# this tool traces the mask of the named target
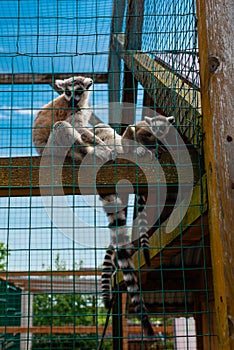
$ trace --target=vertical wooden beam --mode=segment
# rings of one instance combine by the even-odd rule
[[[142,42],[142,31],[144,15],[144,0],[128,0],[128,5],[126,23],[125,44],[124,49],[128,55],[128,50],[140,50]],[[136,80],[132,71],[131,72],[125,63],[124,66],[124,75],[123,88],[122,103],[129,103],[133,105],[136,104],[137,98],[137,89],[138,81]],[[122,114],[122,126],[135,123],[134,122],[135,111],[134,108],[124,108]],[[124,126],[120,132],[123,133],[124,130]],[[132,55],[132,53],[129,54]]]
[[[203,342],[202,333],[203,335],[202,328],[202,314],[200,312],[201,308],[201,304],[197,302],[195,304],[195,310],[196,314],[194,315],[196,327],[196,337],[197,349],[202,350],[204,350],[203,346]]]
[[[215,314],[214,302],[210,301],[208,306],[209,308],[209,315],[207,312],[203,312],[201,316],[202,320],[202,345],[203,347],[201,349],[218,349],[218,344],[217,337],[214,335],[216,331],[216,326],[214,321],[215,317],[214,312]],[[200,310],[206,310],[207,306],[205,301],[202,301]],[[200,349],[201,348],[199,346],[198,349]]]
[[[110,49],[109,56],[108,69],[109,99],[110,106],[109,117],[109,125],[116,125],[116,116],[118,112],[114,109],[119,106],[113,103],[120,103],[120,82],[121,62],[121,58],[114,49],[114,34],[122,32],[123,21],[125,8],[126,4],[126,0],[113,0],[112,19],[111,28]]]
[[[122,317],[123,335],[123,350],[128,350],[128,328],[127,319],[125,314],[127,298],[127,293],[123,293],[122,296]]]
[[[165,112],[160,108],[157,107],[155,102],[149,94],[148,95],[147,89],[144,89],[143,101],[142,116],[143,118],[145,115],[149,116],[153,116],[153,115],[152,111],[156,111],[156,112],[166,116]]]
[[[233,113],[234,107],[233,100],[233,34],[234,30],[233,11],[233,0],[197,0],[198,30],[200,65],[203,120],[205,161],[207,176],[209,207],[209,221],[214,288],[217,329],[220,350],[234,349],[234,249],[233,229],[234,225],[234,122]]]
[[[126,22],[125,50],[139,50],[141,49],[142,39],[142,32],[144,13],[144,0],[128,0],[128,8]]]
[[[112,314],[112,331],[113,349],[123,350],[123,334],[122,315],[122,294],[118,289],[113,293],[117,293],[114,304],[113,303]]]
[[[126,28],[124,45],[124,49],[128,55],[128,50],[140,50],[142,43],[142,32],[144,16],[144,0],[128,0],[128,4],[126,22]],[[122,116],[120,132],[122,135],[127,125],[134,123],[135,115],[135,109],[134,107],[137,101],[137,91],[138,81],[136,80],[132,71],[131,72],[125,63],[124,66],[124,76],[123,85],[122,102],[124,107],[121,116]],[[127,207],[126,209],[126,216],[127,214]]]

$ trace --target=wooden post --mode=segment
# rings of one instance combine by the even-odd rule
[[[234,220],[234,123],[233,112],[234,108],[233,101],[233,34],[234,30],[233,13],[233,0],[197,0],[198,30],[200,63],[201,83],[202,103],[204,130],[204,141],[205,161],[207,176],[209,207],[209,220],[214,289],[217,330],[220,350],[234,349],[234,263],[234,238],[233,234]]]
[[[122,296],[122,318],[123,336],[123,350],[128,350],[128,327],[127,320],[125,312],[126,312],[127,294],[128,293],[123,293]]]
[[[142,30],[144,14],[144,0],[128,0],[128,6],[126,22],[126,32],[125,36],[124,49],[128,56],[128,50],[140,50],[142,41]],[[135,79],[134,74],[128,67],[125,63],[124,66],[124,76],[123,89],[122,102],[125,103],[136,104],[137,98],[137,89],[138,81]],[[133,124],[134,122],[134,116],[135,112],[134,108],[124,108],[122,112],[122,125]],[[120,132],[123,133],[124,129],[123,127]],[[132,53],[129,54],[132,55]]]
[[[120,103],[120,81],[121,63],[121,59],[117,53],[114,49],[114,35],[117,33],[121,33],[123,24],[124,12],[126,4],[126,0],[113,0],[112,19],[111,30],[110,49],[108,67],[109,99],[110,106],[109,119],[109,125],[116,125],[116,116],[118,112],[114,109],[119,107],[118,106],[113,103]],[[119,115],[121,112],[119,111]]]
[[[123,347],[123,334],[122,315],[122,294],[118,289],[113,293],[117,293],[114,304],[113,303],[112,314],[112,325],[113,349],[124,350]]]

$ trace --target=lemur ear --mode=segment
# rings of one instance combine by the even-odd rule
[[[147,124],[151,125],[151,121],[152,121],[150,117],[146,116],[144,116],[144,120],[148,123]]]
[[[172,124],[176,121],[175,120],[174,116],[170,116],[166,118],[168,119],[167,120]]]
[[[65,87],[66,85],[64,80],[57,79],[55,82],[56,86],[61,89],[64,90],[65,90]]]

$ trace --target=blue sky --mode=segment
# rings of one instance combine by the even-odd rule
[[[107,70],[107,56],[109,41],[110,18],[112,11],[112,4],[101,1],[91,0],[78,1],[70,0],[62,1],[56,0],[45,1],[19,0],[1,1],[0,32],[0,73],[23,73],[80,72],[92,72],[95,65],[95,72],[102,72]],[[103,252],[95,254],[94,250],[88,245],[81,245],[68,238],[53,225],[47,215],[40,197],[31,198],[0,198],[0,239],[9,245],[11,252],[8,262],[8,270],[40,270],[42,265],[50,266],[58,252],[66,261],[68,267],[72,268],[74,261],[83,260],[85,265],[93,267],[100,265]],[[50,86],[44,85],[1,85],[0,108],[0,157],[10,156],[37,155],[31,140],[31,129],[35,115],[41,106],[57,96]],[[88,225],[90,229],[77,229],[81,235],[81,242],[85,244],[92,242],[91,247],[97,245],[95,239],[102,244],[99,248],[108,244],[109,236],[105,214],[100,210],[97,217],[94,209],[89,207],[83,199],[80,197],[75,199],[75,206],[71,197],[67,199],[74,205],[77,215],[81,215],[84,221],[84,226]],[[93,105],[107,104],[107,85],[94,85],[95,94],[90,97]],[[93,55],[99,51],[99,56]]]
[[[0,0],[1,11],[0,18],[0,73],[61,73],[66,72],[70,74],[81,72],[107,72],[108,64],[109,35],[111,22],[112,6],[112,1],[100,0]],[[85,224],[91,226],[87,229],[76,228],[76,232],[80,232],[82,245],[78,244],[54,227],[47,215],[40,197],[31,198],[0,198],[0,240],[8,244],[11,250],[8,262],[8,270],[40,270],[42,265],[50,265],[58,252],[66,261],[68,267],[72,267],[74,261],[84,260],[84,265],[89,267],[100,266],[102,259],[103,251],[91,249],[88,243],[92,241],[92,246],[105,247],[109,241],[109,233],[106,227],[107,221],[102,210],[96,211],[81,198],[68,198],[69,203],[73,206],[76,214],[83,218]],[[31,138],[31,129],[35,115],[41,106],[57,96],[49,85],[35,85],[0,85],[0,157],[13,156],[32,156],[36,155]],[[182,50],[193,48],[194,33],[192,32],[194,17],[194,0],[177,0],[160,1],[145,0],[146,17],[143,26],[142,49],[152,53],[178,49]],[[107,106],[108,100],[108,88],[106,84],[94,86],[91,101],[93,106]],[[104,122],[108,122],[108,110],[102,109],[102,115],[97,114]],[[142,102],[142,89],[138,96]]]

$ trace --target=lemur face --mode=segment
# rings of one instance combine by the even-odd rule
[[[160,139],[163,139],[168,133],[170,129],[170,125],[174,123],[175,122],[175,118],[172,116],[167,117],[160,115],[158,115],[152,118],[145,116],[144,118],[147,123],[149,127],[149,128],[154,136]]]
[[[82,106],[83,101],[84,103],[88,99],[90,92],[91,86],[93,85],[93,81],[92,79],[79,76],[75,77],[72,77],[67,79],[61,80],[56,80],[55,82],[56,86],[64,91],[64,95],[67,101],[71,101],[73,97],[73,100],[77,102],[74,104]]]

